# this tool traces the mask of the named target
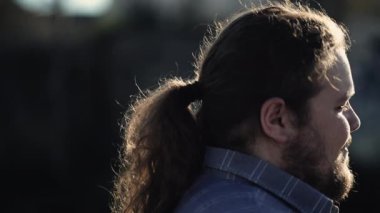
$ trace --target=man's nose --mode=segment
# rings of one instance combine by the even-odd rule
[[[352,107],[351,106],[351,110],[349,110],[350,113],[349,116],[348,120],[349,118],[350,127],[350,131],[353,132],[359,129],[361,124],[360,118],[358,116]]]

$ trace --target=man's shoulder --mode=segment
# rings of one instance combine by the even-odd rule
[[[270,193],[258,186],[251,183],[232,179],[225,179],[213,176],[203,176],[197,181],[185,195],[179,205],[176,211],[178,213],[185,213],[190,212],[194,213],[217,212],[229,212],[234,213],[253,212],[292,212],[288,206]]]

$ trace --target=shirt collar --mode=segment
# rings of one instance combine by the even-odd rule
[[[205,166],[215,169],[233,174],[256,184],[269,191],[295,208],[302,212],[334,213],[340,210],[334,205],[332,200],[299,179],[287,173],[265,161],[254,156],[243,154],[232,150],[210,147],[206,147]]]

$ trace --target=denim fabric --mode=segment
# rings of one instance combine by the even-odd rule
[[[312,213],[335,213],[340,211],[334,204],[332,200],[307,184],[283,171],[263,160],[234,151],[225,149],[208,147],[205,156],[205,168],[203,172],[190,189],[185,194],[175,211],[178,213],[204,213],[208,212],[237,213],[253,212],[272,213],[282,212],[287,213],[293,212]]]

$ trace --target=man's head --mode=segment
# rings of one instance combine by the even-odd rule
[[[352,95],[353,87],[351,73],[345,53],[349,46],[349,39],[344,28],[322,13],[302,6],[285,3],[251,10],[241,13],[231,20],[219,25],[212,40],[206,40],[196,65],[199,81],[205,92],[198,116],[204,142],[211,145],[233,149],[248,153],[253,153],[281,167],[335,198],[339,197],[333,193],[325,192],[325,188],[330,188],[327,183],[337,184],[340,179],[351,179],[342,181],[344,185],[352,185],[352,176],[347,166],[348,158],[342,155],[350,138],[350,133],[360,124],[357,117],[348,104],[348,97],[339,105],[333,97],[339,93]],[[328,111],[327,106],[334,104],[333,110]],[[334,134],[334,130],[341,131]]]

